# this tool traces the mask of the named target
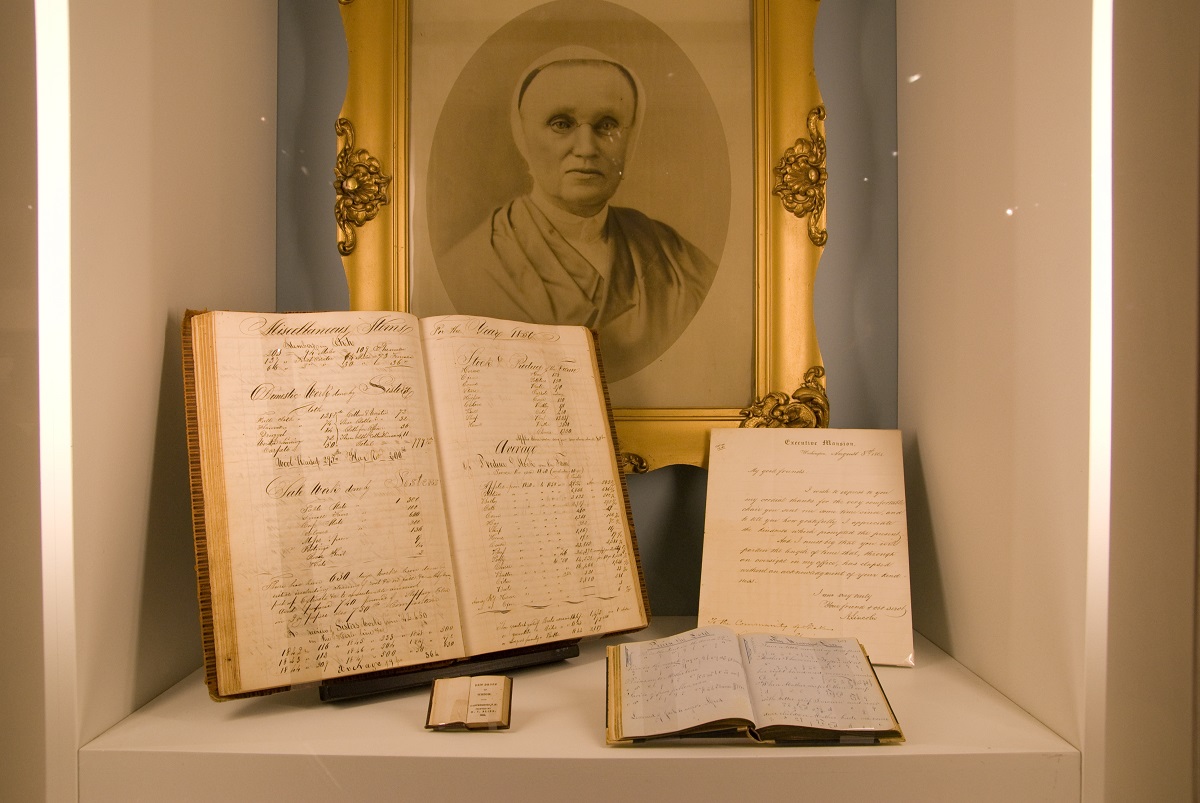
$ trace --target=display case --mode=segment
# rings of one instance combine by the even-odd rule
[[[43,87],[53,68],[70,71],[69,169],[63,182],[42,182],[39,226],[70,233],[67,261],[43,266],[42,371],[42,568],[45,665],[28,678],[44,691],[47,797],[53,800],[310,799],[489,794],[501,800],[651,794],[666,801],[784,790],[826,799],[1061,800],[1190,799],[1192,786],[1195,609],[1197,314],[1197,8],[1187,2],[1018,4],[905,3],[897,10],[899,217],[898,423],[906,436],[917,668],[880,673],[909,741],[875,749],[604,748],[603,677],[596,643],[576,660],[516,677],[512,730],[491,734],[426,733],[419,692],[347,707],[318,704],[304,692],[225,705],[207,701],[199,676],[178,365],[178,323],[185,307],[256,308],[274,302],[274,3],[218,3],[190,9],[122,1],[114,5],[38,4]],[[1146,119],[1146,109],[1169,110],[1170,126]]]

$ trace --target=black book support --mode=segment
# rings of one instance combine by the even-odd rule
[[[513,670],[555,662],[578,656],[580,651],[577,641],[513,653],[467,659],[432,668],[420,668],[410,671],[333,680],[324,682],[319,687],[320,700],[324,702],[336,702],[409,689],[430,684],[436,679],[481,674],[502,674]]]

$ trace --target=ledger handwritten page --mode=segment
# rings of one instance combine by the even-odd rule
[[[423,319],[424,341],[435,411],[466,643],[474,654],[642,627],[646,620],[622,486],[590,332],[582,327],[551,327],[466,316],[446,316]]]
[[[348,313],[318,317],[301,314],[272,315],[223,312],[195,318],[196,325],[213,327],[206,339],[217,355],[215,376],[209,375],[211,360],[197,360],[197,382],[217,393],[200,394],[218,407],[201,412],[210,420],[219,414],[219,427],[201,427],[202,446],[223,451],[223,476],[205,475],[205,485],[223,484],[228,521],[212,524],[227,531],[229,576],[214,577],[214,589],[231,588],[237,603],[232,622],[217,621],[219,666],[239,664],[242,689],[252,690],[464,655],[417,321],[405,313]],[[237,654],[222,653],[221,631],[236,632]],[[219,560],[209,572],[225,572]]]
[[[742,637],[742,647],[757,723],[760,728],[788,725],[828,729],[844,732],[889,730],[897,727],[885,697],[856,639],[809,639],[771,634],[749,634]]]
[[[913,666],[913,653],[906,515],[900,433],[894,430],[784,429],[713,429],[712,430],[698,623],[727,625],[742,633],[762,631],[812,637],[854,636],[863,643],[873,663]]]
[[[626,739],[674,733],[707,724],[731,719],[746,720],[740,724],[749,725],[754,719],[737,637],[732,630],[722,627],[704,627],[673,636],[650,641],[621,644],[619,653],[621,686],[621,737]]]

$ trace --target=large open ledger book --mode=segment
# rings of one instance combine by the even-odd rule
[[[857,637],[876,664],[913,666],[913,653],[906,511],[901,438],[898,430],[745,428],[713,430],[711,434],[708,489],[705,518],[698,623],[726,625],[740,632],[770,632],[813,637]]]
[[[856,639],[807,638],[774,634],[738,634],[726,627],[706,626],[667,638],[608,646],[607,743],[616,744],[659,738],[746,736],[758,742],[867,744],[903,741],[902,731],[867,656]]]
[[[215,699],[282,690],[297,685],[508,652],[642,628],[648,623],[648,608],[606,390],[592,332],[582,327],[532,325],[477,317],[447,316],[421,320],[399,311],[280,314],[209,312],[189,315],[184,324],[184,372],[197,563],[207,682]]]

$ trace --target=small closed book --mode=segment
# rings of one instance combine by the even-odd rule
[[[776,634],[739,634],[722,626],[707,626],[657,640],[607,646],[607,743],[616,745],[668,738],[744,738],[756,743],[799,744],[877,744],[903,741],[903,733],[861,643],[852,638],[808,638]]]
[[[184,378],[197,572],[207,683],[214,699],[274,692],[299,685],[443,666],[478,656],[501,656],[645,627],[649,611],[595,335],[585,327],[536,325],[463,315],[421,319],[402,312],[335,312],[290,314],[211,312],[189,315],[184,324]]]

